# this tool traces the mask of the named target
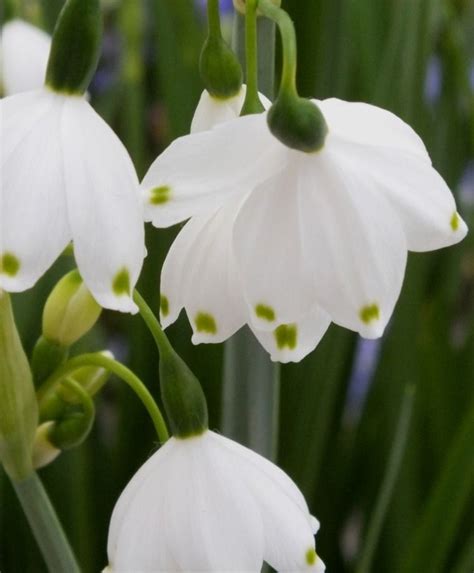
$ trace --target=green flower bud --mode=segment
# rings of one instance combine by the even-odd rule
[[[208,413],[206,400],[201,386],[198,380],[186,364],[171,348],[160,353],[160,379],[162,399],[169,419],[172,434],[180,439],[202,434],[208,428]]]
[[[26,478],[32,472],[32,450],[38,419],[38,408],[30,368],[15,324],[9,296],[7,293],[0,291],[0,460],[9,476],[14,480],[19,481]]]
[[[102,310],[85,285],[78,271],[74,270],[63,277],[54,288],[47,300],[43,314],[43,336],[50,341],[66,347],[70,346],[90,331],[97,321]]]
[[[315,103],[309,100],[282,92],[270,109],[267,118],[269,127],[274,136],[288,147],[308,153],[317,152],[323,148],[328,129],[324,116]]]
[[[203,47],[200,58],[200,74],[207,91],[214,97],[222,99],[228,99],[238,94],[241,88],[243,79],[242,69],[237,57],[222,37],[218,37],[210,35],[207,39]]]
[[[36,343],[32,355],[31,366],[34,378],[35,384],[37,387],[49,377],[54,371],[59,366],[66,360],[69,354],[69,347],[63,346],[58,343],[49,340],[43,336],[41,336]]]
[[[46,85],[55,91],[68,94],[83,94],[87,89],[97,66],[100,53],[102,34],[102,21],[99,0],[67,0],[60,14],[54,31],[51,50],[46,75]]]
[[[41,468],[51,463],[58,457],[61,452],[62,451],[52,444],[48,434],[54,426],[54,422],[47,422],[42,424],[37,428],[33,450],[33,465],[35,469]]]
[[[96,366],[85,366],[75,371],[70,377],[80,385],[91,396],[95,396],[102,388],[109,379],[110,377],[110,372],[104,368]],[[104,351],[99,353],[108,358],[113,359],[114,357],[112,353],[108,351]],[[64,391],[68,391],[65,388]]]

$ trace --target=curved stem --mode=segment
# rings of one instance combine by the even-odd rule
[[[219,4],[219,0],[207,0],[208,31],[209,37],[220,39],[222,37],[221,30],[220,19]]]
[[[48,568],[51,573],[80,573],[80,570],[54,509],[44,488],[37,474],[33,471],[25,480],[17,481],[12,481],[13,486]]]
[[[254,113],[259,113],[265,110],[260,100],[258,90],[258,62],[257,33],[257,0],[247,0],[246,5],[246,21],[245,25],[246,49],[246,80],[247,86],[245,100],[242,108],[241,115],[246,115]]]
[[[100,353],[85,354],[72,358],[55,371],[39,390],[37,394],[40,403],[56,384],[76,370],[85,366],[98,366],[104,368],[113,373],[129,385],[139,398],[147,410],[152,420],[159,438],[162,443],[166,442],[169,437],[166,425],[160,410],[149,391],[141,380],[129,369],[119,362]]]
[[[297,95],[296,84],[297,52],[296,35],[294,25],[289,15],[285,11],[278,7],[270,0],[258,0],[258,8],[263,15],[273,21],[277,24],[282,38],[283,54],[283,65],[280,89],[279,93],[287,92],[285,95]]]
[[[146,301],[136,289],[133,296],[134,301],[139,308],[139,312],[151,333],[159,349],[160,353],[164,353],[169,352],[174,353],[174,351],[158,320]]]

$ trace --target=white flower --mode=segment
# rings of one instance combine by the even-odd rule
[[[183,440],[172,438],[151,457],[134,477],[120,497],[112,516],[108,542],[109,570],[115,573],[136,571],[141,573],[181,571],[192,572],[260,572],[264,560],[280,572],[314,571],[320,573],[326,568],[315,552],[314,536],[320,524],[310,515],[306,502],[294,482],[276,466],[247,448],[208,430],[203,435]]]
[[[40,88],[44,82],[47,64],[51,45],[51,40],[50,36],[38,28],[24,21],[16,19],[8,22],[1,29],[1,45],[0,56],[2,72],[0,83],[3,87],[5,95],[10,95]]]
[[[127,151],[114,133],[83,97],[56,93],[47,88],[42,89],[8,97],[0,101],[1,134],[0,271],[0,286],[8,291],[22,291],[32,286],[51,265],[72,239],[77,265],[88,288],[101,306],[134,313],[137,309],[130,296],[137,281],[145,254],[143,220],[137,175]]]
[[[175,141],[152,165],[142,184],[145,200],[145,218],[160,228],[194,217],[183,229],[169,253],[162,272],[162,317],[166,325],[174,321],[184,306],[194,329],[194,342],[224,340],[247,321],[274,359],[298,360],[315,346],[331,320],[368,338],[381,336],[401,290],[408,251],[427,251],[454,244],[463,238],[468,230],[456,210],[454,199],[445,182],[433,167],[422,141],[408,125],[388,111],[366,104],[330,99],[317,102],[330,129],[323,150],[309,154],[289,149],[270,134],[264,114],[243,117]]]

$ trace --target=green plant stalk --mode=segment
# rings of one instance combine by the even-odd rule
[[[276,460],[277,455],[279,418],[280,375],[280,364],[271,362],[269,357],[248,328],[244,327],[227,341],[224,346],[224,360],[221,427],[225,435],[249,447],[270,459]],[[260,90],[269,97],[273,95],[275,51],[275,24],[266,19],[260,17],[257,24],[258,32],[258,52],[259,56],[258,79]],[[244,18],[239,14],[235,14],[233,48],[243,63],[245,55],[245,35]]]
[[[288,13],[278,7],[269,0],[258,0],[258,8],[263,15],[277,24],[281,35],[283,50],[283,63],[280,89],[280,93],[285,93],[292,96],[297,95],[296,81],[297,63],[297,53],[296,34],[294,25]]]
[[[391,451],[386,472],[381,487],[374,511],[369,523],[368,530],[365,543],[363,547],[359,564],[357,568],[357,573],[369,573],[372,569],[372,563],[378,543],[384,522],[392,497],[403,459],[406,448],[413,408],[415,392],[414,386],[408,385],[405,390],[399,418]]]
[[[257,34],[257,0],[247,0],[246,5],[245,29],[246,59],[246,84],[247,86],[245,100],[242,108],[241,115],[264,112],[264,108],[260,100],[258,92],[258,57]]]
[[[152,335],[157,345],[160,352],[170,352],[174,353],[174,351],[166,335],[165,335],[159,322],[155,315],[143,297],[135,289],[133,298],[139,309],[140,314]]]
[[[38,391],[38,399],[40,403],[59,381],[71,374],[76,370],[85,366],[98,366],[104,368],[113,373],[129,385],[141,401],[147,410],[152,420],[160,441],[163,443],[167,441],[169,437],[167,427],[161,412],[149,391],[140,379],[130,370],[122,364],[114,360],[99,353],[88,353],[72,358],[59,368],[44,384]]]
[[[50,573],[79,573],[80,569],[45,489],[37,474],[34,472],[23,481],[11,481],[35,538],[39,546]]]
[[[220,39],[222,38],[220,19],[219,4],[219,0],[207,0],[207,12],[209,32],[209,37]]]

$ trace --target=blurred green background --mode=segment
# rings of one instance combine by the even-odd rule
[[[474,569],[474,243],[472,232],[462,244],[439,252],[410,255],[405,284],[390,327],[381,341],[362,341],[356,335],[333,325],[317,349],[301,363],[281,367],[277,461],[300,487],[322,525],[316,547],[329,572],[471,573]],[[456,193],[460,212],[470,226],[474,227],[474,3],[470,0],[288,0],[282,2],[296,23],[299,53],[299,85],[302,95],[367,101],[392,110],[410,123],[424,139],[435,165]],[[103,2],[106,26],[102,62],[91,89],[92,103],[119,134],[131,153],[140,176],[164,146],[187,130],[202,88],[198,72],[198,58],[205,32],[204,3],[191,0],[124,0]],[[80,447],[40,472],[85,572],[98,572],[105,566],[107,528],[112,509],[125,484],[156,446],[152,425],[136,397],[120,382],[113,380],[97,399],[98,416],[91,437]],[[110,348],[117,358],[126,362],[158,397],[157,352],[140,319],[106,312],[100,324],[76,350]],[[0,472],[0,570],[4,573],[40,573],[46,570],[8,480]],[[209,402],[212,429],[221,429],[223,345],[192,347],[188,322],[183,317],[168,330],[174,345],[202,380]],[[29,353],[40,332],[40,317],[45,298],[54,283],[73,262],[63,257],[32,291],[12,297],[24,342]],[[147,227],[148,255],[139,288],[157,310],[160,267],[178,228],[158,231]],[[23,16],[51,31],[62,0],[22,1]],[[222,2],[225,31],[231,34],[233,15],[230,2]],[[252,356],[240,355],[240,361],[252,360]]]

